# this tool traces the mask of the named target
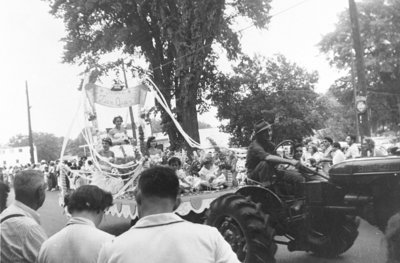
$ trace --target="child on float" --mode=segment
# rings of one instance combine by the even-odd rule
[[[179,179],[179,181],[180,189],[185,192],[190,191],[192,187],[192,183],[188,180],[187,179],[186,173],[181,169],[182,164],[181,160],[177,157],[171,157],[168,161],[168,166],[175,170],[176,173]]]
[[[199,180],[196,185],[199,190],[211,190],[216,188],[215,182],[214,181],[216,178],[213,167],[213,159],[211,158],[205,158],[202,164],[202,167],[198,173],[199,175]]]

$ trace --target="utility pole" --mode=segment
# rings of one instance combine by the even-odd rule
[[[349,0],[349,9],[351,25],[353,42],[353,46],[355,53],[356,68],[357,78],[357,92],[356,100],[357,120],[360,132],[362,149],[362,156],[366,156],[366,149],[364,139],[366,137],[371,137],[367,106],[367,83],[365,75],[364,58],[364,54],[361,42],[359,27],[359,23],[357,10],[356,5],[354,0]]]
[[[355,75],[354,70],[354,62],[352,62],[351,65],[351,81],[353,89],[354,99],[354,105],[356,105],[357,91],[357,87]],[[357,137],[361,143],[361,141],[362,141],[360,132],[359,121],[358,112],[356,108],[355,112],[356,122]]]
[[[25,80],[26,92],[27,103],[28,121],[29,138],[30,154],[30,158],[31,164],[33,164],[35,163],[34,156],[33,135],[32,134],[31,122],[30,109],[31,107],[29,101],[28,84],[27,80],[26,82]]]

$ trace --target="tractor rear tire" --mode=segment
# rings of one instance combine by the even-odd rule
[[[271,263],[275,262],[274,256],[277,249],[276,245],[273,241],[274,231],[269,224],[269,216],[264,214],[261,210],[261,206],[257,205],[248,198],[240,195],[230,193],[219,197],[211,203],[207,215],[206,224],[217,228],[231,246],[233,250],[237,255],[239,260],[246,263]]]
[[[309,236],[309,241],[311,241],[311,251],[317,256],[328,258],[336,257],[351,248],[355,241],[358,236],[359,219],[353,216],[344,216],[342,220],[331,224],[325,223],[323,229],[315,229]]]

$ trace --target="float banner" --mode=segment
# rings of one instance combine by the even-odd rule
[[[89,83],[85,85],[86,94],[91,104],[95,103],[101,105],[108,107],[117,108],[123,108],[132,106],[137,105],[143,106],[145,104],[147,92],[149,88],[143,84],[133,87],[116,91],[106,88],[97,85],[93,83]]]

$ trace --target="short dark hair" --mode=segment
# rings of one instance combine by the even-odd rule
[[[167,198],[176,199],[179,192],[179,181],[177,176],[175,172],[172,168],[163,166],[155,166],[143,171],[140,175],[138,183],[138,188],[141,192],[143,196],[152,197]]]
[[[301,143],[297,143],[294,145],[294,149],[301,147],[303,147],[303,144]]]
[[[315,153],[318,152],[318,147],[316,145],[310,145],[312,146],[308,146],[312,148],[312,149]]]
[[[121,121],[122,122],[123,122],[123,118],[121,116],[117,116],[113,118],[113,124],[116,124],[116,122],[119,118]]]
[[[333,141],[331,137],[324,137],[324,140],[328,141],[330,144],[333,144]]]
[[[110,137],[106,137],[102,139],[102,142],[104,142],[108,143],[110,147],[113,145],[112,141]]]
[[[180,166],[182,165],[181,160],[177,157],[173,156],[175,157],[171,157],[168,161],[168,165],[170,166],[174,163],[178,163],[179,167]]]
[[[14,185],[15,199],[20,201],[25,199],[28,198],[35,196],[37,188],[44,185],[44,177],[43,172],[37,170],[29,169],[28,170],[24,170],[18,171],[15,177],[14,181]]]
[[[334,142],[332,146],[335,148],[340,149],[341,149],[341,146],[339,142]]]
[[[357,138],[355,135],[351,134],[347,136],[350,137],[351,140],[355,142],[356,142]]]
[[[204,166],[209,164],[213,164],[213,159],[211,158],[207,158],[207,157],[202,161],[201,166]]]
[[[64,197],[64,202],[68,209],[68,212],[71,213],[75,211],[102,211],[109,207],[113,204],[113,199],[112,194],[94,185],[82,185],[70,194]]]
[[[152,136],[150,137],[149,137],[146,143],[147,149],[151,148],[150,147],[150,143],[154,140],[156,139],[154,138],[156,137]]]

